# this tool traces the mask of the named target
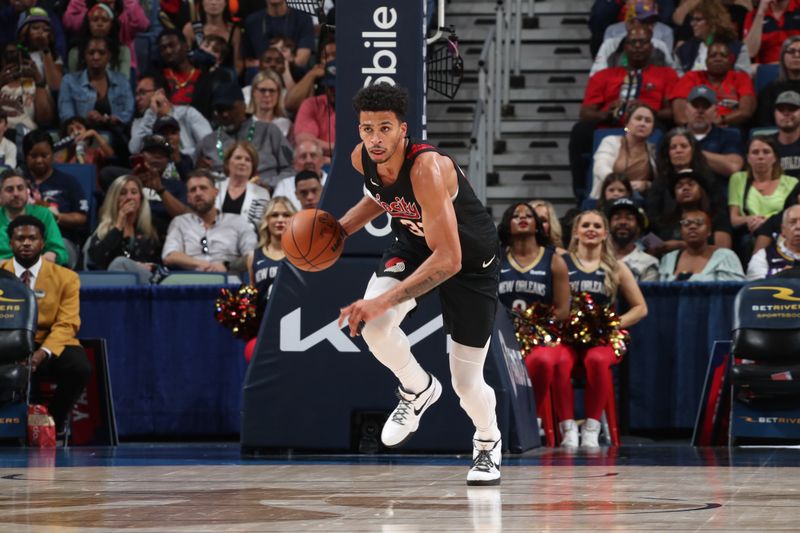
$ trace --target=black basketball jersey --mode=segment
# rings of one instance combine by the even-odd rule
[[[536,302],[552,304],[553,298],[552,259],[555,250],[550,246],[541,248],[538,259],[525,271],[518,270],[506,255],[501,264],[500,279],[498,291],[499,300],[506,308],[524,310]]]
[[[452,161],[457,175],[458,189],[452,200],[457,221],[462,257],[462,272],[483,272],[497,261],[498,245],[497,232],[493,222],[486,209],[476,196],[471,186],[460,168],[454,160],[431,145],[424,142],[408,138],[404,161],[394,184],[384,187],[377,173],[377,166],[370,158],[366,148],[362,146],[362,162],[365,185],[370,195],[392,218],[391,222],[394,233],[398,240],[425,258],[431,253],[424,238],[424,215],[415,197],[411,182],[410,171],[417,157],[424,152],[435,152],[447,157]]]
[[[269,296],[280,265],[283,260],[275,260],[270,258],[265,255],[261,247],[259,247],[254,251],[253,264],[253,274],[255,279],[250,282],[257,287],[258,293],[258,308],[261,313],[265,311],[267,300]]]
[[[592,272],[588,272],[579,267],[575,262],[571,254],[566,254],[562,257],[565,259],[568,268],[570,288],[573,296],[583,292],[590,294],[594,299],[595,303],[602,305],[606,305],[610,303],[611,299],[606,291],[605,284],[605,272],[601,267]]]

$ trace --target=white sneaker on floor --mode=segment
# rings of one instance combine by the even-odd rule
[[[502,443],[501,439],[494,441],[485,441],[477,439],[473,439],[473,463],[467,477],[467,485],[474,486],[484,486],[499,485],[501,480],[500,468],[502,453]]]
[[[560,446],[566,448],[577,448],[579,444],[579,436],[577,424],[574,420],[570,419],[569,420],[565,420],[559,423],[559,427],[562,435],[562,440]]]
[[[396,447],[405,443],[417,430],[421,416],[429,407],[439,399],[442,389],[440,382],[430,373],[430,383],[425,390],[417,394],[407,392],[399,386],[396,393],[400,401],[383,427],[381,437],[383,444],[388,447]]]
[[[583,425],[581,433],[581,447],[586,448],[599,448],[599,442],[598,442],[601,425],[599,421],[595,419],[587,418]]]

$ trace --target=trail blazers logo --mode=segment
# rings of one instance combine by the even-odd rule
[[[399,258],[393,258],[387,261],[385,265],[384,272],[399,273],[405,271],[405,263],[403,259]]]
[[[800,297],[794,296],[794,292],[791,288],[787,287],[769,286],[763,286],[759,287],[753,287],[749,290],[763,290],[774,291],[773,298],[785,301],[794,302],[800,302]]]

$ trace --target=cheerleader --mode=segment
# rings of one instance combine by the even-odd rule
[[[569,272],[569,282],[572,295],[587,292],[598,306],[613,305],[620,291],[629,305],[629,310],[619,317],[621,328],[629,328],[647,316],[647,307],[641,292],[629,268],[621,261],[617,261],[609,240],[608,220],[599,211],[590,210],[579,214],[574,221],[568,256],[564,256]],[[582,362],[586,372],[586,385],[584,394],[586,418],[580,438],[581,447],[598,447],[601,416],[610,393],[608,374],[612,365],[619,364],[619,359],[610,345],[597,345],[586,348],[566,347],[570,353],[572,366]],[[573,397],[571,389],[560,404],[568,407],[560,425],[565,445],[578,446],[578,431],[574,419]]]
[[[521,312],[537,302],[552,307],[553,317],[540,317],[544,319],[554,318],[560,321],[566,320],[569,314],[570,292],[566,263],[549,244],[542,222],[530,204],[520,202],[511,206],[505,211],[498,229],[500,242],[506,252],[501,264],[499,288],[499,300],[507,309]],[[553,394],[554,399],[562,400],[571,394],[570,374],[572,365],[570,353],[560,343],[550,346],[535,346],[525,357],[525,364],[534,387],[537,409],[541,410],[548,390],[559,391]],[[572,405],[556,402],[555,409],[559,417],[570,415]]]
[[[267,203],[264,214],[261,219],[258,232],[259,240],[257,248],[247,256],[247,262],[250,284],[255,286],[258,291],[258,317],[262,317],[265,311],[268,298],[279,267],[285,256],[281,243],[281,237],[287,228],[289,219],[296,211],[290,200],[282,196],[276,196]],[[256,338],[249,340],[245,348],[245,359],[249,362],[255,346]]]

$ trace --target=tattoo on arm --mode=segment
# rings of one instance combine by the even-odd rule
[[[411,285],[402,289],[400,293],[391,298],[391,305],[396,305],[411,299],[419,297],[433,289],[442,283],[452,275],[442,270],[436,270],[427,277],[417,281]]]

